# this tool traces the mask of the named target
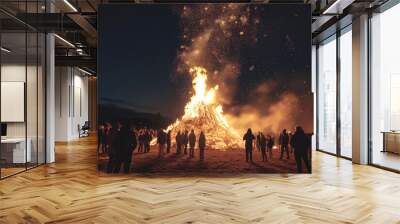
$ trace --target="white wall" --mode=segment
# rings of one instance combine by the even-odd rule
[[[79,138],[78,125],[83,125],[85,121],[88,121],[88,78],[81,72],[78,69],[70,67],[56,67],[55,98],[55,141],[67,141]]]
[[[18,81],[25,82],[25,73],[26,75],[25,68],[26,70],[25,64],[23,65],[14,64],[12,65],[2,65],[1,68],[1,81]],[[25,137],[25,123],[23,122],[9,122],[11,123],[7,123],[7,137]],[[31,67],[29,68],[28,66],[28,70],[32,69]],[[3,110],[7,108],[1,108]]]
[[[25,79],[26,71],[25,72],[26,67],[23,65],[14,64],[12,65],[1,65],[1,81],[7,82],[14,81],[23,82],[27,83]],[[27,107],[29,107],[29,112],[36,110],[37,101],[36,96],[36,79],[32,75],[36,76],[36,66],[28,66],[27,69],[28,86],[27,87]],[[25,137],[25,122],[7,122],[7,133],[8,137]],[[37,117],[36,113],[27,113],[28,127],[33,127],[36,131],[36,123]],[[34,122],[34,124],[30,125],[29,122]],[[1,110],[6,109],[5,107]]]

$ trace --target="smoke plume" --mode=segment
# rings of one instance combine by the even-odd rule
[[[182,22],[182,43],[179,49],[177,59],[177,74],[188,75],[190,67],[201,66],[208,70],[208,84],[212,86],[219,85],[217,96],[218,101],[223,107],[226,116],[231,126],[241,133],[250,127],[255,131],[263,131],[269,133],[277,133],[283,128],[292,128],[306,119],[297,114],[302,110],[300,103],[301,99],[295,93],[288,91],[278,92],[279,86],[283,84],[276,81],[268,81],[260,83],[249,92],[248,100],[239,104],[234,100],[238,90],[238,80],[241,70],[241,49],[247,46],[257,46],[259,39],[258,31],[261,23],[266,21],[261,21],[259,17],[259,6],[248,4],[198,4],[200,5],[179,6],[178,12]],[[253,71],[256,66],[251,66],[248,70]]]

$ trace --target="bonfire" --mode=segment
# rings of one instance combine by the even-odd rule
[[[206,136],[207,146],[212,149],[223,150],[238,148],[242,145],[242,141],[239,135],[234,128],[231,127],[228,122],[223,113],[222,106],[217,102],[216,93],[218,89],[218,85],[208,89],[207,86],[207,70],[202,67],[192,67],[189,71],[193,79],[192,84],[195,91],[189,102],[185,105],[184,115],[174,123],[167,127],[166,131],[171,131],[171,137],[174,141],[178,131],[182,132],[194,130],[197,136],[202,130]]]

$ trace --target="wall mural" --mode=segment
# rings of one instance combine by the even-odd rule
[[[114,173],[166,173],[170,174],[203,173],[211,174],[220,173],[311,173],[311,136],[313,132],[313,98],[311,92],[311,12],[308,5],[260,4],[232,4],[169,4],[101,5],[99,9],[99,45],[98,78],[99,92],[98,169],[103,172]]]

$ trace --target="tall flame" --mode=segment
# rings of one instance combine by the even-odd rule
[[[200,105],[209,105],[215,102],[215,93],[218,89],[218,85],[211,89],[207,90],[207,83],[206,85],[207,77],[207,69],[200,67],[192,67],[189,71],[193,77],[193,87],[195,91],[195,95],[192,96],[190,101],[185,107],[185,114],[183,115],[183,119],[195,118],[199,116]]]
[[[205,131],[206,136],[210,145],[216,149],[224,150],[229,147],[238,147],[241,143],[239,135],[237,133],[229,124],[223,113],[222,106],[217,101],[216,94],[218,89],[218,85],[211,88],[207,88],[207,70],[200,66],[196,66],[189,69],[190,75],[191,73],[194,93],[189,102],[185,105],[184,115],[174,123],[167,127],[167,131],[172,130],[174,135],[179,131],[183,131],[191,129],[195,129],[197,132],[201,131]]]

